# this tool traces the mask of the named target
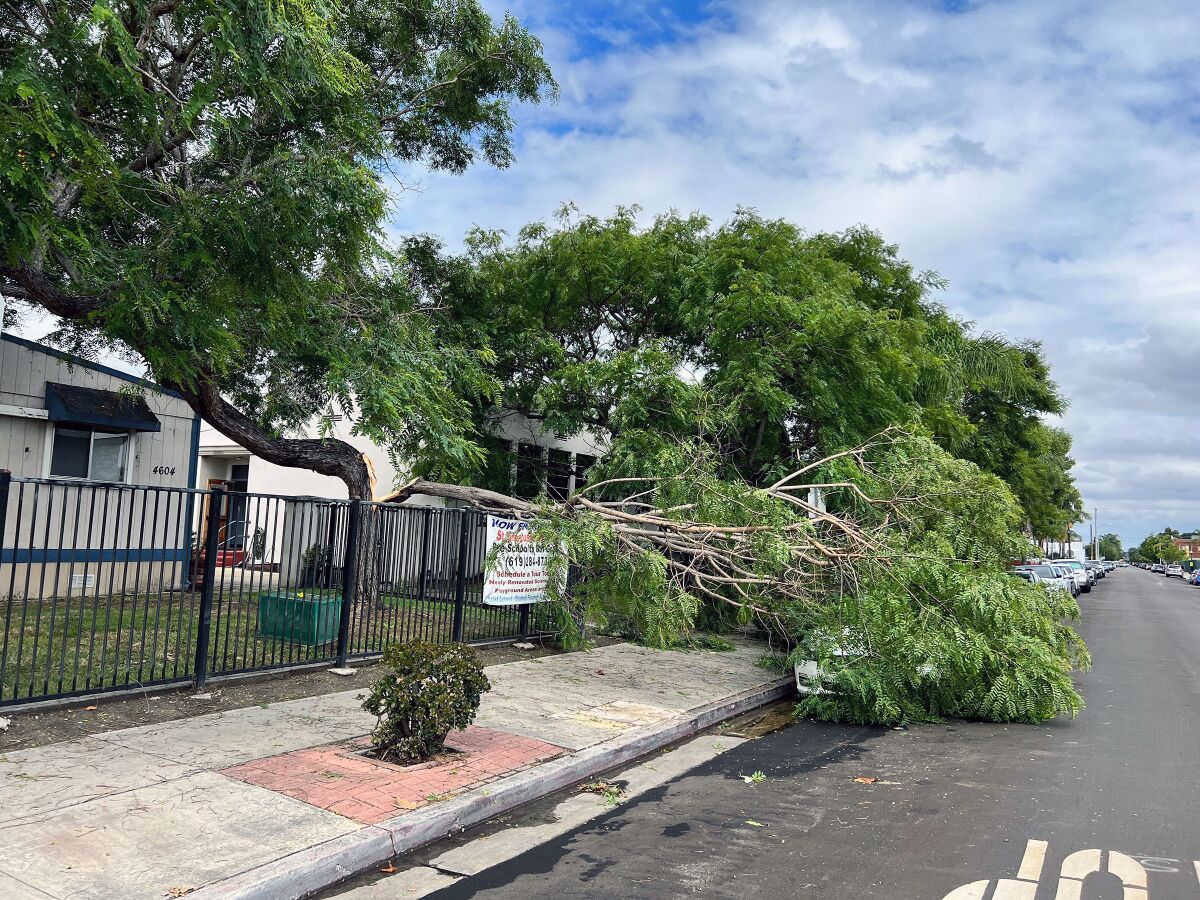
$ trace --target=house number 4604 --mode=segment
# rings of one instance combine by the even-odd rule
[[[176,467],[159,465],[152,468],[151,473],[157,475],[164,475],[173,476],[176,472]]]

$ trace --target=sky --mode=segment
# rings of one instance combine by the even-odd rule
[[[460,176],[400,170],[390,224],[394,234],[434,233],[454,248],[471,225],[508,230],[551,215],[566,200],[597,216],[637,203],[649,218],[662,210],[700,211],[720,223],[743,205],[820,232],[863,223],[882,232],[919,269],[936,269],[951,283],[940,301],[982,329],[1042,341],[1070,408],[1063,422],[1075,439],[1076,479],[1103,532],[1116,531],[1128,545],[1165,526],[1200,530],[1200,383],[1191,340],[1200,329],[1200,14],[1196,0],[941,0],[839,0],[835,3],[600,0],[483,0],[497,17],[507,9],[542,39],[561,92],[557,102],[515,108],[517,162],[503,171],[480,165]]]
[[[504,171],[479,166],[462,176],[404,172],[391,221],[396,233],[432,232],[454,246],[471,225],[514,231],[571,200],[584,212],[605,215],[621,204],[640,204],[647,218],[663,210],[699,211],[720,222],[742,204],[821,232],[863,223],[882,232],[919,269],[934,269],[950,280],[941,302],[982,329],[1042,341],[1070,408],[1063,422],[1074,437],[1075,474],[1089,509],[1096,507],[1101,532],[1115,531],[1129,544],[1166,526],[1200,530],[1200,345],[1200,238],[1200,6],[1191,2],[1075,2],[1071,0],[903,2],[623,2],[516,0],[488,5],[497,16],[507,8],[542,40],[561,92],[557,103],[517,108],[516,163]]]

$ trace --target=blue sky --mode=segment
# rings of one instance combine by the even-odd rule
[[[542,38],[562,92],[557,104],[518,109],[517,162],[504,172],[480,167],[461,177],[410,171],[402,180],[420,189],[398,191],[392,225],[397,232],[432,231],[454,245],[471,224],[514,230],[571,199],[584,211],[605,215],[619,204],[641,204],[647,216],[671,208],[725,219],[740,203],[819,231],[865,223],[883,232],[919,268],[936,269],[951,280],[942,301],[983,328],[1043,341],[1059,381],[1072,403],[1064,422],[1076,439],[1077,480],[1105,530],[1117,530],[1128,542],[1167,525],[1200,529],[1200,345],[1200,239],[1200,10],[1194,2],[931,2],[612,2],[554,3],[516,0],[506,7]]]

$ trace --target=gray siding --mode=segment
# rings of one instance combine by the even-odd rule
[[[189,478],[195,415],[183,400],[147,386],[144,395],[147,403],[161,422],[162,430],[157,433],[136,433],[131,442],[131,463],[127,480],[131,483],[167,487],[190,487]],[[0,340],[0,404],[43,410],[46,381],[114,391],[128,390],[132,381],[79,364],[73,365],[51,353],[6,340]],[[0,414],[0,467],[7,468],[15,475],[27,477],[44,477],[46,444],[50,425],[44,420]],[[157,466],[175,470],[173,475],[154,472]]]

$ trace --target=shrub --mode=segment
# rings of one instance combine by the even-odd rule
[[[375,751],[379,759],[413,763],[428,760],[440,752],[450,731],[463,728],[473,721],[480,705],[483,693],[490,689],[490,684],[474,651],[466,645],[439,645],[422,641],[387,647],[382,661],[390,671],[374,683],[362,707],[377,716],[378,722],[372,734]]]

